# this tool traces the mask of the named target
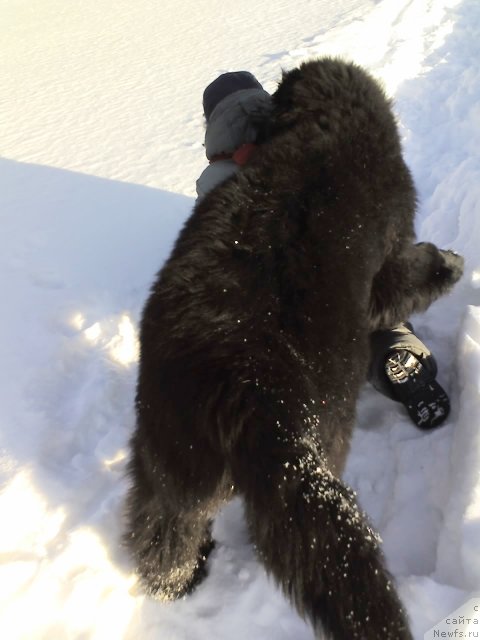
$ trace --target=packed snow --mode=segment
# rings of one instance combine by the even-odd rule
[[[395,101],[406,156],[419,190],[418,237],[461,252],[466,258],[465,276],[452,294],[412,321],[439,361],[439,380],[451,394],[452,412],[446,425],[429,434],[416,430],[400,406],[366,387],[359,402],[358,423],[345,475],[381,535],[387,559],[411,618],[415,639],[480,590],[480,248],[480,3],[476,0],[319,0],[161,0],[82,0],[81,4],[55,0],[0,0],[2,47],[0,111],[0,211],[3,247],[0,257],[0,638],[7,640],[137,639],[186,640],[312,640],[314,635],[264,573],[249,542],[239,499],[219,514],[214,531],[218,543],[211,560],[209,577],[190,598],[164,605],[140,593],[130,560],[121,545],[129,434],[133,431],[138,319],[155,273],[161,266],[193,204],[195,179],[204,166],[201,98],[204,86],[225,70],[249,69],[272,92],[284,69],[317,55],[340,55],[366,66],[381,80]]]

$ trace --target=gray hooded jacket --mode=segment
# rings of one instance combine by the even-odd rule
[[[243,144],[256,142],[258,122],[268,117],[272,109],[271,95],[260,89],[244,89],[232,93],[219,102],[211,114],[206,126],[205,141],[206,156],[209,160],[220,154],[231,154]],[[210,164],[202,173],[196,182],[197,202],[201,200],[209,191],[235,173],[239,166],[231,159],[221,159]]]

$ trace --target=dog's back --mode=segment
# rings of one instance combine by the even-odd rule
[[[213,331],[215,347],[232,342],[237,348],[246,331],[245,322],[251,335],[285,332],[303,354],[313,353],[336,341],[340,345],[352,342],[352,332],[365,335],[371,330],[369,308],[372,281],[387,256],[398,244],[412,241],[415,192],[410,174],[403,160],[394,118],[382,90],[361,68],[336,60],[327,59],[306,64],[286,75],[273,99],[275,107],[268,138],[246,168],[215,190],[196,207],[157,283],[158,296],[178,299],[177,313],[168,308],[166,348],[177,348],[170,340],[178,327],[195,333],[190,345],[198,345],[199,333],[206,339]],[[262,322],[266,314],[270,322]]]
[[[259,556],[303,615],[338,639],[352,638],[406,640],[411,638],[402,609],[383,564],[377,540],[356,505],[353,494],[338,479],[348,448],[358,392],[367,372],[371,287],[386,257],[400,243],[412,242],[415,195],[410,175],[403,162],[396,127],[387,99],[373,80],[358,67],[329,59],[306,64],[286,75],[274,97],[275,108],[269,137],[246,168],[214,191],[197,206],[153,288],[143,315],[137,406],[138,423],[132,444],[129,542],[148,590],[168,599],[187,593],[203,576],[205,560],[211,547],[210,522],[220,503],[236,492],[245,497],[247,516]]]

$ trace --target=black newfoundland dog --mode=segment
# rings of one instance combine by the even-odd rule
[[[331,58],[308,62],[285,74],[273,98],[274,108],[267,137],[248,165],[209,194],[193,212],[152,289],[141,322],[141,355],[136,404],[138,422],[131,443],[128,543],[147,592],[163,599],[175,599],[189,592],[205,576],[205,562],[212,547],[211,522],[219,507],[236,494],[243,495],[250,532],[259,558],[303,616],[309,619],[317,632],[339,640],[410,640],[407,619],[384,563],[378,539],[357,505],[353,492],[339,480],[348,450],[358,393],[366,378],[370,331],[403,321],[448,291],[462,274],[463,258],[427,243],[416,244],[413,225],[416,197],[411,175],[405,164],[391,106],[378,84],[360,67]]]

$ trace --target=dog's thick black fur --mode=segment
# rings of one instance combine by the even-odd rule
[[[141,355],[137,396],[137,426],[131,444],[128,542],[147,592],[169,600],[189,592],[204,576],[206,559],[212,547],[211,522],[218,508],[235,493],[244,497],[249,526],[258,556],[301,613],[311,621],[317,631],[339,640],[410,640],[407,620],[381,555],[378,539],[357,506],[354,495],[339,479],[348,450],[358,393],[366,378],[370,331],[405,320],[412,312],[424,310],[461,277],[463,260],[430,244],[415,244],[413,224],[416,198],[412,178],[402,158],[398,133],[388,100],[376,82],[359,67],[336,59],[315,60],[285,74],[275,95],[269,135],[249,164],[198,204],[153,287],[141,323]]]

